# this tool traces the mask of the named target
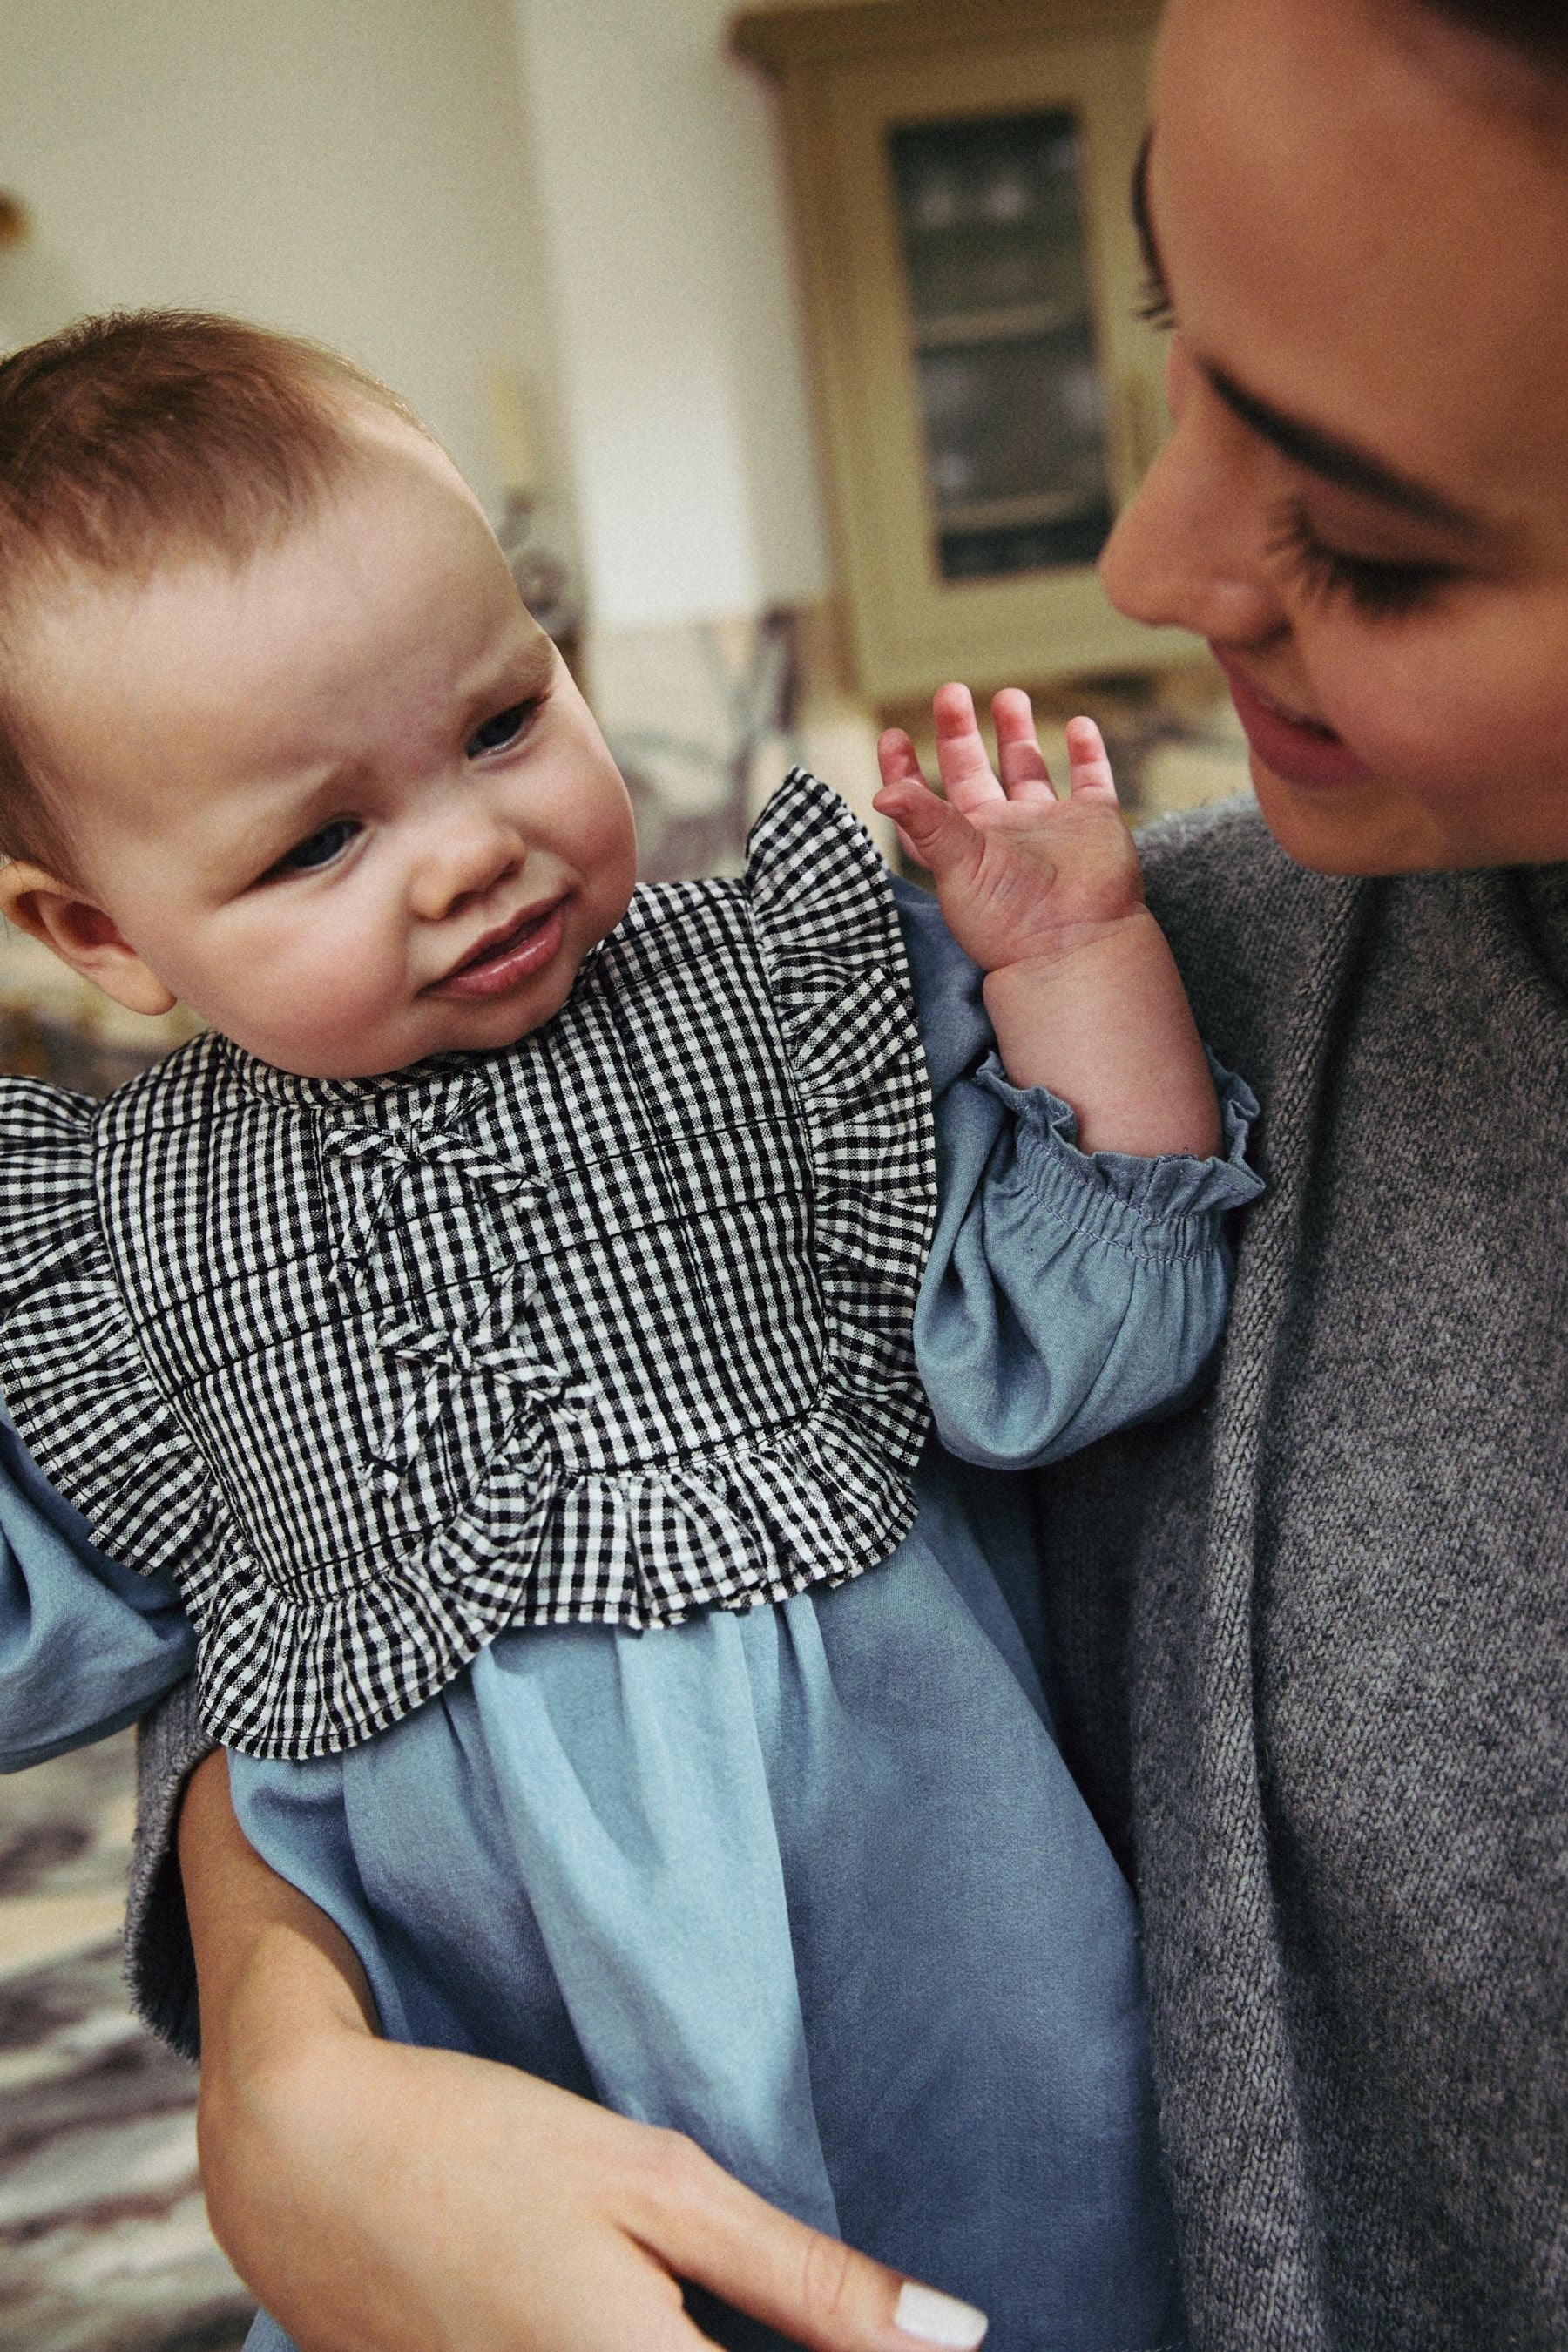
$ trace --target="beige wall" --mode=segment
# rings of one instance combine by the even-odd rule
[[[758,79],[724,51],[732,0],[7,0],[0,16],[0,186],[22,197],[35,224],[27,244],[0,253],[0,344],[11,347],[97,308],[165,302],[226,309],[323,337],[387,377],[425,412],[493,510],[501,482],[484,375],[491,359],[507,359],[524,381],[555,495],[545,523],[557,544],[580,543],[595,619],[608,629],[736,613],[819,596],[830,572],[773,114]]]
[[[813,600],[826,588],[829,568],[773,119],[762,84],[725,51],[725,28],[735,0],[512,0],[539,167],[589,581],[596,623],[612,631]]]
[[[22,197],[35,224],[28,242],[0,254],[0,341],[14,346],[91,309],[172,303],[233,310],[336,343],[399,387],[426,416],[488,502],[494,503],[501,471],[490,420],[485,366],[499,358],[536,380],[535,402],[550,414],[556,364],[506,0],[6,0],[0,15],[0,185]]]

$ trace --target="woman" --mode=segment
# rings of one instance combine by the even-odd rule
[[[1233,1325],[1214,1394],[1179,1422],[1102,1445],[1054,1476],[1045,1505],[1065,1736],[1104,1825],[1137,1870],[1166,2141],[1196,2346],[1545,2346],[1567,2340],[1561,1901],[1563,1456],[1561,1239],[1568,1003],[1568,40],[1554,0],[1172,0],[1141,205],[1173,319],[1173,437],[1107,551],[1106,585],[1125,611],[1203,634],[1226,667],[1249,738],[1261,814],[1195,820],[1151,844],[1148,882],[1216,1050],[1259,1087],[1269,1197],[1244,1232]],[[689,2152],[481,2062],[378,2043],[348,1992],[330,1933],[238,1843],[216,1763],[191,1783],[180,1834],[208,2037],[202,2128],[216,2218],[248,2276],[310,2347],[690,2345],[669,2273],[695,2277],[814,2347],[893,2347],[895,2280],[763,2210]],[[197,1743],[176,1713],[148,1741],[139,1968],[151,2012],[190,2024],[166,1825]]]

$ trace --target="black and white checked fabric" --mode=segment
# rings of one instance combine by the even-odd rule
[[[653,1628],[700,1605],[746,1606],[851,1576],[888,1556],[913,1519],[909,1479],[928,1421],[914,1370],[911,1315],[936,1204],[930,1096],[886,869],[839,798],[797,770],[757,821],[743,878],[641,889],[554,1022],[501,1055],[447,1057],[380,1079],[295,1078],[207,1035],[99,1104],[27,1081],[0,1081],[0,1386],[34,1457],[119,1559],[176,1576],[199,1633],[203,1715],[221,1740],[253,1754],[301,1759],[349,1747],[421,1704],[502,1626],[591,1621]]]

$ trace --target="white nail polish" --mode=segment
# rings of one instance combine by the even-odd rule
[[[989,2325],[985,2315],[974,2307],[912,2282],[906,2282],[900,2290],[893,2315],[900,2332],[924,2345],[943,2347],[943,2352],[973,2352],[982,2343]]]

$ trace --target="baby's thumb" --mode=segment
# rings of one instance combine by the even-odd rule
[[[912,852],[940,883],[964,876],[982,862],[984,843],[974,826],[947,801],[932,793],[921,780],[901,780],[883,786],[875,797],[874,807],[891,820]]]
[[[821,2352],[973,2352],[986,2334],[986,2316],[971,2305],[910,2280],[772,2207],[716,2168],[718,2183],[709,2182],[700,2221],[689,2210],[682,2234],[695,2233],[685,2251],[666,2247],[666,2259],[683,2275],[801,2346]]]

